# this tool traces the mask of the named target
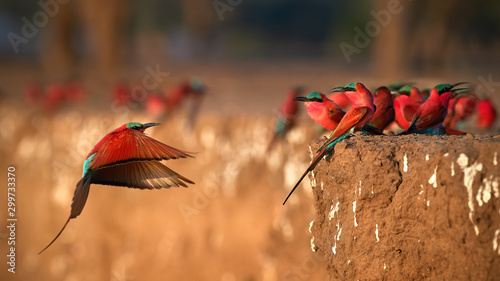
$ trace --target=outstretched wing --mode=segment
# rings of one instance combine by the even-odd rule
[[[124,163],[96,170],[92,172],[91,183],[126,187],[144,189],[156,189],[182,186],[187,187],[186,183],[194,184],[193,182],[165,166],[158,161],[137,161]]]
[[[125,130],[115,133],[104,142],[95,153],[91,163],[89,165],[89,169],[94,170],[109,166],[131,161],[158,160],[165,160],[181,158],[192,157],[189,153],[172,147],[162,143],[138,131],[129,129],[125,129]]]

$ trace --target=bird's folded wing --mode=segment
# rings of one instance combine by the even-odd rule
[[[368,110],[368,108],[364,107],[359,107],[355,108],[352,108],[346,113],[337,127],[333,133],[332,132],[331,140],[333,140],[338,137],[342,135],[358,124],[363,118],[366,114]]]
[[[189,153],[172,147],[162,143],[138,131],[132,130],[126,130],[112,135],[97,151],[89,167],[92,170],[96,170],[108,166],[131,161],[158,160],[165,160],[181,158],[192,157]]]
[[[187,187],[186,183],[194,184],[192,181],[175,172],[159,162],[160,161],[137,161],[120,164],[104,168],[94,171],[91,178],[91,182],[97,184],[120,186],[143,189],[153,189],[168,188],[172,186],[177,187],[182,186]]]

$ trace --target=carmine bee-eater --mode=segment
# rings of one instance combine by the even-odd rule
[[[490,129],[493,125],[495,122],[497,116],[497,112],[491,101],[487,98],[481,98],[477,103],[477,114],[476,125],[478,128],[485,129]]]
[[[192,157],[189,153],[166,145],[144,134],[145,129],[161,124],[157,123],[144,123],[130,122],[112,131],[97,143],[88,155],[84,163],[82,179],[77,183],[72,202],[70,216],[58,234],[39,254],[46,250],[61,234],[70,220],[75,218],[81,213],[86,202],[91,184],[97,184],[119,186],[142,189],[156,189],[182,186],[187,187],[186,183],[194,184],[193,182],[163,165],[160,161],[165,160]]]
[[[338,87],[331,90],[334,91],[344,91],[353,104],[349,110],[344,116],[327,141],[321,147],[316,156],[288,195],[283,204],[284,205],[288,199],[306,175],[314,169],[324,155],[332,150],[337,143],[351,134],[362,129],[371,119],[373,117],[375,110],[372,93],[361,83],[357,82],[358,83],[351,83],[344,87]]]
[[[442,123],[445,119],[447,114],[448,106],[450,100],[453,96],[454,92],[461,89],[455,89],[453,88],[466,82],[462,82],[451,85],[449,84],[439,84],[432,89],[429,97],[418,109],[415,113],[408,129],[400,134],[425,133],[427,129],[430,129],[436,126],[436,128],[442,125]]]
[[[275,144],[278,139],[284,138],[289,131],[295,126],[297,116],[299,112],[298,104],[293,99],[297,97],[303,92],[303,88],[298,86],[293,88],[287,95],[284,101],[279,110],[277,118],[274,129],[273,136],[268,146],[266,151],[271,151]]]
[[[311,93],[305,97],[297,97],[292,100],[304,102],[308,114],[315,122],[323,127],[328,130],[333,131],[335,130],[345,114],[342,108],[327,97],[323,94],[316,91]]]
[[[344,111],[348,110],[352,105],[352,103],[344,92],[335,92],[330,94],[329,99],[330,99],[335,103],[341,107]]]
[[[372,118],[368,124],[376,128],[382,132],[390,123],[394,121],[395,115],[394,105],[392,95],[387,87],[378,87],[373,94],[374,96],[374,103],[376,110]]]
[[[447,115],[443,123],[444,127],[456,128],[459,122],[465,120],[473,114],[475,109],[476,105],[477,98],[476,98],[474,93],[472,92],[470,96],[459,97],[451,99],[449,103]]]
[[[399,95],[394,98],[395,116],[396,123],[403,129],[406,130],[410,127],[410,121],[412,120],[414,115],[420,106],[424,101],[424,99],[420,92],[417,88],[410,85],[405,85],[398,90]]]

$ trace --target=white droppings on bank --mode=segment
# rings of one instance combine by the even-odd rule
[[[335,206],[335,208],[332,203],[330,210],[330,211],[328,215],[328,219],[330,220],[334,218],[335,214],[338,213],[339,209],[339,207],[340,203],[338,201]]]
[[[498,243],[500,239],[500,229],[497,229],[494,234],[493,239],[493,251],[500,255],[500,250],[499,243]]]
[[[376,238],[376,242],[379,242],[380,241],[379,237],[379,233],[378,224],[376,224],[375,234]]]
[[[444,156],[444,157],[448,157],[449,155],[449,153],[445,153]]]
[[[342,228],[340,226],[340,222],[337,222],[336,226],[337,232],[337,234],[333,237],[338,241],[340,240],[340,236],[342,231]]]
[[[316,180],[315,176],[314,171],[311,171],[312,178],[311,181],[311,186],[312,188],[316,187]]]
[[[491,198],[492,195],[497,198],[498,198],[500,194],[498,178],[493,178],[493,175],[489,175],[491,176],[483,179],[483,184],[479,186],[478,192],[476,196],[476,200],[477,200],[480,207],[484,204],[488,203]]]
[[[404,168],[403,166],[403,171],[406,172],[408,171],[408,164],[407,159],[408,161],[407,157],[406,152],[403,158],[404,162],[403,160]]]
[[[451,162],[451,176],[453,177],[455,175],[454,166],[454,162]]]
[[[429,157],[429,154],[426,154],[425,159],[427,162],[430,158]]]
[[[476,236],[479,234],[479,229],[474,220],[474,215],[475,211],[473,191],[473,183],[476,173],[482,170],[482,164],[476,162],[469,167],[467,167],[468,163],[468,158],[465,154],[461,153],[457,159],[457,163],[464,172],[464,186],[466,187],[468,195],[468,205],[470,210],[469,213],[469,218],[474,228]]]
[[[496,166],[498,164],[497,157],[497,152],[495,152],[494,155],[493,160],[493,164]]]
[[[354,226],[357,227],[358,225],[356,217],[356,201],[353,201],[353,205],[354,221]]]
[[[437,170],[438,166],[436,164],[433,175],[431,177],[428,181],[428,183],[432,185],[435,188],[437,188]]]

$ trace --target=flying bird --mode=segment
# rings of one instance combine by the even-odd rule
[[[83,176],[76,186],[71,207],[70,216],[58,234],[39,254],[46,250],[61,234],[71,219],[78,217],[81,213],[86,202],[91,184],[98,184],[143,189],[156,189],[182,186],[187,187],[186,183],[194,184],[193,182],[163,165],[160,161],[165,160],[192,157],[189,153],[172,147],[162,143],[144,134],[145,130],[150,127],[160,125],[159,123],[144,123],[131,122],[125,124],[109,133],[95,145],[88,155],[83,165]]]

